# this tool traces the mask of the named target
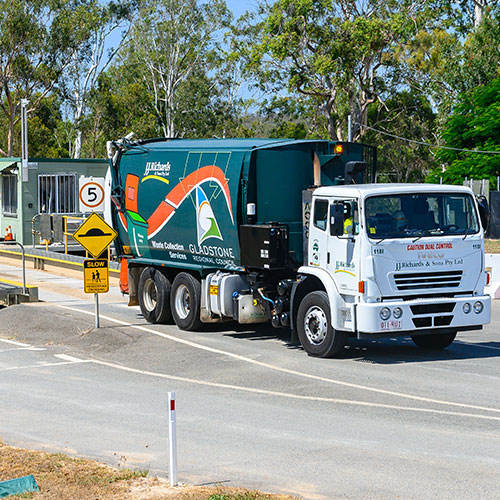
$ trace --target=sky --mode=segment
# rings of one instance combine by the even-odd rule
[[[226,3],[229,9],[233,12],[235,19],[239,18],[243,14],[247,11],[256,9],[256,0],[226,0]]]

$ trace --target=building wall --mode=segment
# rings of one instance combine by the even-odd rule
[[[22,226],[20,210],[20,202],[22,195],[22,186],[20,186],[20,178],[19,174],[20,162],[20,158],[7,158],[2,159],[0,167],[3,170],[0,173],[0,235],[2,238],[6,235],[6,227],[11,226],[12,232],[15,237],[22,234]],[[13,216],[9,215],[4,215],[3,210],[3,188],[4,190],[3,181],[4,180],[3,173],[9,173],[17,170],[18,171],[17,178],[18,179],[17,186],[17,215]]]
[[[0,226],[1,236],[5,236],[5,228],[10,225],[16,240],[26,246],[32,244],[32,218],[39,213],[38,186],[39,175],[50,174],[76,174],[76,196],[78,196],[78,179],[82,176],[104,177],[108,166],[108,161],[104,159],[83,159],[79,160],[69,159],[39,159],[35,158],[29,160],[28,181],[22,183],[21,163],[19,159],[11,159],[17,161],[18,177],[18,208],[16,217],[5,216],[0,210]],[[78,212],[78,197],[75,204]]]

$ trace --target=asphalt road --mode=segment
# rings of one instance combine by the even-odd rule
[[[115,289],[101,299],[101,329],[94,329],[93,298],[82,293],[82,280],[29,271],[28,282],[39,285],[42,302],[0,309],[0,437],[9,444],[93,457],[115,465],[152,470],[152,474],[168,475],[166,395],[170,390],[177,393],[178,454],[179,480],[190,484],[219,483],[299,495],[305,498],[394,499],[500,499],[500,340],[499,336],[500,302],[493,303],[493,322],[484,331],[461,334],[452,346],[436,354],[421,350],[408,340],[352,341],[340,359],[322,360],[308,357],[300,348],[288,346],[285,333],[268,328],[246,329],[229,324],[210,328],[204,333],[181,332],[174,326],[147,325],[137,307],[131,308]],[[15,280],[20,270],[0,263],[0,275]]]

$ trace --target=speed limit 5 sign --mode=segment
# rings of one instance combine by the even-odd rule
[[[79,182],[79,204],[80,212],[84,213],[91,212],[102,212],[104,209],[105,192],[104,188],[105,184],[104,178],[96,177],[80,177]]]

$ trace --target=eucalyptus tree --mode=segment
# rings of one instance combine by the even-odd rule
[[[132,2],[117,2],[111,1],[104,3],[98,0],[81,0],[75,10],[80,27],[79,43],[77,49],[73,51],[64,72],[60,87],[64,99],[68,117],[72,127],[70,133],[73,139],[71,154],[74,158],[80,158],[82,149],[83,121],[87,112],[89,98],[98,81],[100,75],[107,69],[122,46],[129,32],[132,25],[134,10]],[[110,37],[114,38],[115,44],[112,48],[109,43]]]
[[[442,149],[437,152],[438,163],[429,176],[429,180],[436,182],[441,176],[445,183],[461,184],[465,178],[483,179],[488,178],[493,186],[496,186],[496,179],[500,174],[500,76],[485,85],[479,86],[474,89],[459,95],[455,109],[453,113],[446,122],[442,135],[445,146],[449,149]]]
[[[223,35],[224,30],[229,24],[231,17],[224,0],[211,0],[201,3],[196,0],[140,0],[137,20],[134,24],[125,57],[122,61],[122,68],[127,64],[141,68],[140,73],[144,84],[152,97],[153,108],[162,134],[167,137],[175,137],[182,128],[178,128],[176,121],[183,114],[188,114],[196,103],[188,99],[181,100],[179,93],[184,84],[201,72],[207,76],[213,76],[218,59],[217,55]]]
[[[394,71],[399,63],[395,55],[399,49],[415,32],[414,20],[420,15],[421,2],[386,0],[278,0],[272,2],[263,0],[256,15],[243,19],[238,28],[239,42],[237,48],[247,57],[247,67],[263,88],[276,92],[285,91],[309,97],[320,109],[326,122],[329,135],[332,139],[345,139],[346,117],[350,113],[359,125],[366,125],[369,105],[382,101],[391,94],[387,83],[394,79]],[[364,133],[364,128],[357,128],[355,139]]]
[[[452,110],[459,95],[480,85],[486,84],[496,77],[500,70],[500,4],[499,0],[463,0],[459,2],[448,0],[435,0],[434,9],[427,12],[426,22],[417,23],[415,35],[398,54],[405,79],[410,87],[431,97],[434,107],[440,111],[441,120],[445,119]]]
[[[80,28],[75,11],[78,0],[0,0],[0,109],[8,123],[6,141],[2,143],[0,153],[10,156],[14,155],[14,139],[15,127],[20,119],[20,100],[24,98],[30,101],[28,113],[35,111],[43,100],[55,87],[64,69],[68,64],[79,42]]]

